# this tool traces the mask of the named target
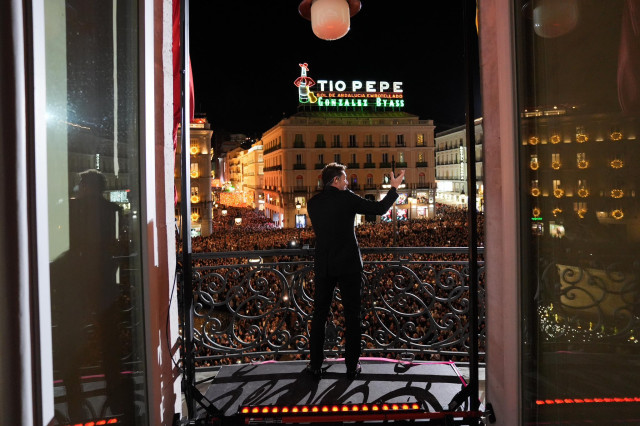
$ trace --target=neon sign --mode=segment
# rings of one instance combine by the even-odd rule
[[[309,68],[307,63],[301,63],[301,75],[293,82],[298,89],[299,104],[314,104],[319,107],[333,107],[338,108],[342,107],[379,108],[401,108],[405,106],[403,94],[402,82],[375,81],[368,81],[354,80],[348,83],[342,80],[320,80],[316,81],[307,75]],[[309,89],[315,85],[319,90],[313,92]]]
[[[299,103],[307,103],[311,101],[313,104],[316,100],[314,94],[310,92],[309,88],[315,85],[315,81],[311,78],[307,76],[308,66],[307,62],[299,65],[301,68],[301,75],[294,81],[294,85],[296,85],[299,89]]]

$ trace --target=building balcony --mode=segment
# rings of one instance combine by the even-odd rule
[[[428,162],[416,162],[416,166],[417,168],[422,167],[428,167]]]
[[[274,165],[276,166],[264,167],[263,171],[266,172],[277,171],[282,170],[282,165]]]
[[[353,169],[359,169],[360,167],[360,163],[348,163],[347,166],[348,168]]]
[[[314,165],[314,169],[316,170],[320,170],[324,168],[325,164],[321,163],[317,163]]]
[[[374,168],[376,167],[375,163],[364,163],[364,168],[366,169],[370,168]]]
[[[302,163],[297,163],[299,164],[293,164],[293,170],[306,170],[306,164]]]
[[[368,184],[364,184],[363,187],[364,190],[375,190],[377,189],[377,185],[376,184],[372,184],[366,183]]]
[[[293,144],[293,148],[305,148],[305,143],[302,141],[295,141]]]
[[[324,141],[316,141],[314,145],[315,148],[326,148],[326,142]]]
[[[417,183],[413,183],[409,184],[409,188],[412,189],[435,189],[436,187],[435,183],[429,182],[419,182]]]
[[[281,149],[281,145],[276,145],[276,146],[268,148],[264,150],[263,154],[267,154],[278,150]]]
[[[392,166],[391,162],[381,162],[380,164],[379,162],[379,167],[382,168],[391,168]]]
[[[407,162],[396,162],[395,165],[398,168],[406,168],[407,166]]]
[[[313,305],[304,286],[314,279],[313,262],[314,248],[302,249],[280,249],[245,252],[213,252],[192,254],[193,268],[198,270],[198,285],[194,285],[194,295],[202,306],[199,310],[200,320],[194,324],[194,342],[199,349],[196,355],[196,371],[205,371],[208,365],[242,362],[245,358],[275,360],[285,356],[309,356],[308,306]],[[362,329],[362,340],[372,343],[363,349],[363,356],[388,358],[389,354],[408,355],[419,361],[429,361],[435,353],[440,361],[470,357],[468,342],[470,338],[467,310],[448,309],[445,304],[438,308],[430,307],[429,291],[432,270],[450,270],[455,272],[447,275],[448,285],[439,289],[442,300],[455,300],[462,306],[469,306],[468,295],[460,295],[459,288],[468,285],[468,261],[446,261],[467,255],[469,248],[437,247],[361,248],[367,259],[364,263],[362,317],[368,317],[368,326]],[[212,292],[209,285],[200,287],[201,283],[220,283],[232,278],[240,287],[231,289],[235,295],[251,294],[252,277],[263,276],[263,288],[278,289],[273,298],[277,303],[265,304],[264,308],[251,316],[237,310],[238,297],[229,297],[228,291]],[[433,322],[417,329],[418,337],[405,333],[407,327],[390,328],[388,324],[413,324],[423,311],[437,309],[439,315],[446,318],[451,338],[442,342],[439,334],[429,331],[441,326],[433,317],[427,316],[427,322]],[[416,284],[408,286],[393,286],[393,295],[384,293],[395,300],[413,300],[412,304],[401,310],[380,303],[384,281],[391,278]],[[484,291],[478,293],[479,319],[478,347],[484,348],[486,339]],[[252,339],[237,345],[234,337],[239,329],[251,330]],[[344,353],[344,347],[339,338],[328,352],[336,356]],[[274,324],[281,328],[283,338],[274,340],[274,331],[267,328]],[[479,362],[484,362],[485,351],[478,351]],[[384,337],[377,335],[380,329],[386,329]],[[286,318],[300,318],[304,321],[287,321]],[[479,261],[479,266],[484,269],[484,261]],[[477,251],[481,254],[485,251],[480,246]],[[394,261],[386,260],[391,253]],[[289,262],[281,259],[297,259]]]

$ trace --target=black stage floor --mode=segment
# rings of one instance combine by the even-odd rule
[[[376,358],[361,358],[362,372],[354,381],[346,380],[344,360],[327,360],[323,366],[323,377],[318,383],[304,371],[307,361],[271,362],[223,366],[210,384],[204,395],[218,412],[220,417],[231,423],[256,423],[238,413],[244,407],[281,407],[324,406],[371,404],[419,404],[423,412],[439,413],[448,411],[450,401],[467,385],[453,362],[412,363]],[[271,417],[269,423],[286,423],[284,416]],[[199,407],[198,418],[206,416],[205,410]],[[353,409],[361,410],[362,405]],[[463,405],[460,409],[469,409]]]

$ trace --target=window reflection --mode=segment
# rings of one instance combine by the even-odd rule
[[[637,412],[637,405],[595,406],[588,404],[565,404],[566,409],[555,401],[586,401],[595,398],[624,398],[637,394],[637,385],[621,378],[621,372],[630,370],[639,362],[637,332],[640,327],[640,204],[635,196],[640,178],[640,168],[621,159],[640,158],[637,140],[640,127],[640,49],[637,30],[640,20],[636,1],[616,0],[605,2],[590,0],[540,0],[524,3],[517,16],[518,101],[521,114],[519,123],[522,193],[520,203],[526,225],[522,240],[523,390],[524,424],[584,421],[607,424],[613,419],[630,420]]]
[[[79,0],[45,1],[46,31],[48,200],[50,269],[52,302],[55,420],[58,424],[84,424],[117,417],[119,424],[144,423],[146,402],[141,289],[139,206],[140,202],[139,179],[138,67],[138,22],[136,1],[86,2]]]

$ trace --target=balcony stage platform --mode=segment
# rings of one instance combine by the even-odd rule
[[[379,358],[361,358],[362,373],[353,381],[346,379],[346,369],[342,359],[324,360],[322,379],[317,382],[304,371],[308,361],[271,361],[259,363],[222,366],[214,378],[198,385],[199,390],[205,387],[204,396],[217,413],[216,420],[204,424],[335,423],[378,423],[382,421],[394,421],[429,422],[429,424],[468,424],[472,417],[478,417],[478,412],[470,413],[467,401],[455,411],[450,411],[450,404],[454,398],[467,384],[454,362],[408,362]],[[196,403],[198,419],[213,418],[200,405]]]

